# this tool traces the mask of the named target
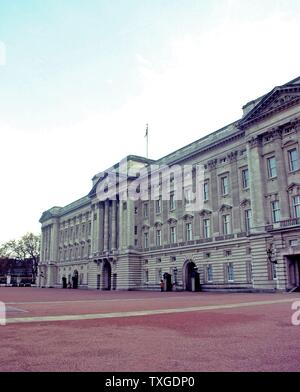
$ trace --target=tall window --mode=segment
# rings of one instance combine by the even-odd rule
[[[248,169],[244,169],[243,171],[242,169],[242,185],[244,189],[248,188],[249,186],[249,171]]]
[[[148,203],[145,203],[144,205],[143,212],[144,218],[147,218],[148,216]]]
[[[91,235],[91,222],[89,222],[88,227],[88,235]]]
[[[274,156],[267,159],[268,176],[270,178],[277,177],[276,160]]]
[[[204,238],[209,238],[211,236],[210,223],[210,219],[204,219],[203,222],[203,228]]]
[[[171,193],[170,196],[169,204],[170,210],[174,210],[175,208],[175,194],[173,193]]]
[[[221,194],[223,195],[227,195],[229,192],[229,183],[228,176],[223,176],[225,177],[221,177]]]
[[[148,240],[149,236],[148,238],[148,233],[144,233],[144,248],[148,248],[149,242],[148,244],[149,241]]]
[[[222,217],[223,229],[223,234],[226,235],[231,233],[230,222],[230,216],[228,213],[227,215],[223,215]]]
[[[296,148],[293,149],[289,151],[288,150],[289,162],[289,167],[290,171],[294,171],[299,169],[299,156],[298,152]]]
[[[186,189],[185,192],[185,204],[187,205],[191,204],[193,200],[192,195],[192,190],[190,189]]]
[[[147,268],[145,271],[144,269],[144,282],[147,283],[149,282],[149,272]]]
[[[274,223],[276,223],[280,221],[280,212],[279,201],[274,201],[272,202],[271,203],[272,215],[272,219]]]
[[[159,214],[161,213],[161,200],[159,197],[159,199],[155,201],[156,209],[156,213]]]
[[[209,183],[207,182],[206,181],[203,185],[203,197],[204,201],[207,201],[209,198]]]
[[[172,244],[176,243],[177,239],[176,236],[177,238],[176,233],[176,228],[177,227],[173,226],[171,227],[170,228],[170,241]]]
[[[213,280],[213,270],[212,265],[208,265],[207,268],[207,280],[208,282],[212,282]]]
[[[156,270],[156,283],[159,283],[161,281],[162,277],[162,269],[160,268]]]
[[[252,225],[252,210],[250,209],[246,210],[245,211],[245,225],[246,231],[249,231],[251,229]]]
[[[233,263],[228,263],[227,266],[227,271],[228,281],[234,281],[234,270]]]
[[[299,196],[294,196],[293,199],[294,214],[296,218],[300,218],[300,196],[298,195]]]
[[[187,241],[191,241],[192,239],[192,223],[187,223],[186,226],[186,239]]]
[[[158,229],[156,231],[156,244],[157,246],[161,246],[161,231],[162,230]]]

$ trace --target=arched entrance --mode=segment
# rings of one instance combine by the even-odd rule
[[[65,276],[63,276],[62,279],[62,288],[65,288],[63,289],[67,288],[67,280]]]
[[[72,281],[72,285],[73,289],[77,289],[78,287],[78,271],[76,270],[75,269],[73,274]]]
[[[107,260],[105,260],[103,266],[103,290],[111,290],[111,265],[109,261]]]
[[[184,269],[184,287],[186,291],[192,291],[193,286],[192,281],[193,276],[194,278],[194,274],[196,267],[195,263],[192,261],[190,260],[186,262]]]

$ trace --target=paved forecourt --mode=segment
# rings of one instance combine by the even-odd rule
[[[291,317],[294,312],[291,308],[293,301],[300,300],[300,294],[227,294],[174,292],[170,293],[150,292],[106,292],[75,290],[24,288],[2,288],[0,290],[0,300],[5,302],[7,310],[7,326],[0,326],[0,332],[5,342],[0,354],[0,371],[29,370],[72,371],[76,370],[109,371],[177,371],[246,370],[266,371],[271,370],[300,370],[300,327],[291,325]]]

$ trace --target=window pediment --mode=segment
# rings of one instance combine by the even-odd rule
[[[186,221],[190,221],[195,217],[193,215],[189,214],[185,214],[183,217],[184,220]]]
[[[248,199],[244,199],[240,202],[240,206],[243,208],[250,207],[251,205],[251,201]]]
[[[212,211],[211,210],[203,209],[198,213],[202,216],[207,216],[212,214]]]
[[[224,204],[220,207],[219,211],[223,213],[224,212],[226,212],[231,211],[232,207],[232,206],[225,204]]]
[[[174,218],[170,218],[169,220],[168,218],[168,222],[167,220],[168,224],[172,225],[170,224],[176,224],[177,222],[178,221]]]
[[[298,183],[294,183],[290,184],[287,188],[287,192],[290,194],[300,194],[300,184]]]

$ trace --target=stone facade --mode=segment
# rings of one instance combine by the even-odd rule
[[[192,290],[199,276],[202,290],[290,290],[300,286],[300,171],[299,145],[300,123],[300,77],[288,83],[245,105],[243,118],[156,161],[129,155],[124,161],[93,177],[93,188],[88,195],[64,207],[54,207],[44,212],[40,220],[42,224],[42,243],[38,282],[40,286],[61,287],[64,278],[81,288],[134,290],[159,288],[160,279],[167,272],[175,290]],[[204,180],[200,190],[204,199],[202,209],[188,214],[185,209],[186,200],[137,200],[122,198],[123,193],[140,178],[142,172],[154,165],[171,167],[189,165],[193,167],[200,164],[204,167]],[[101,187],[108,196],[99,200],[98,191]],[[172,173],[169,177],[170,191],[172,195]],[[161,179],[158,188],[164,184]],[[192,187],[196,189],[193,178]]]

